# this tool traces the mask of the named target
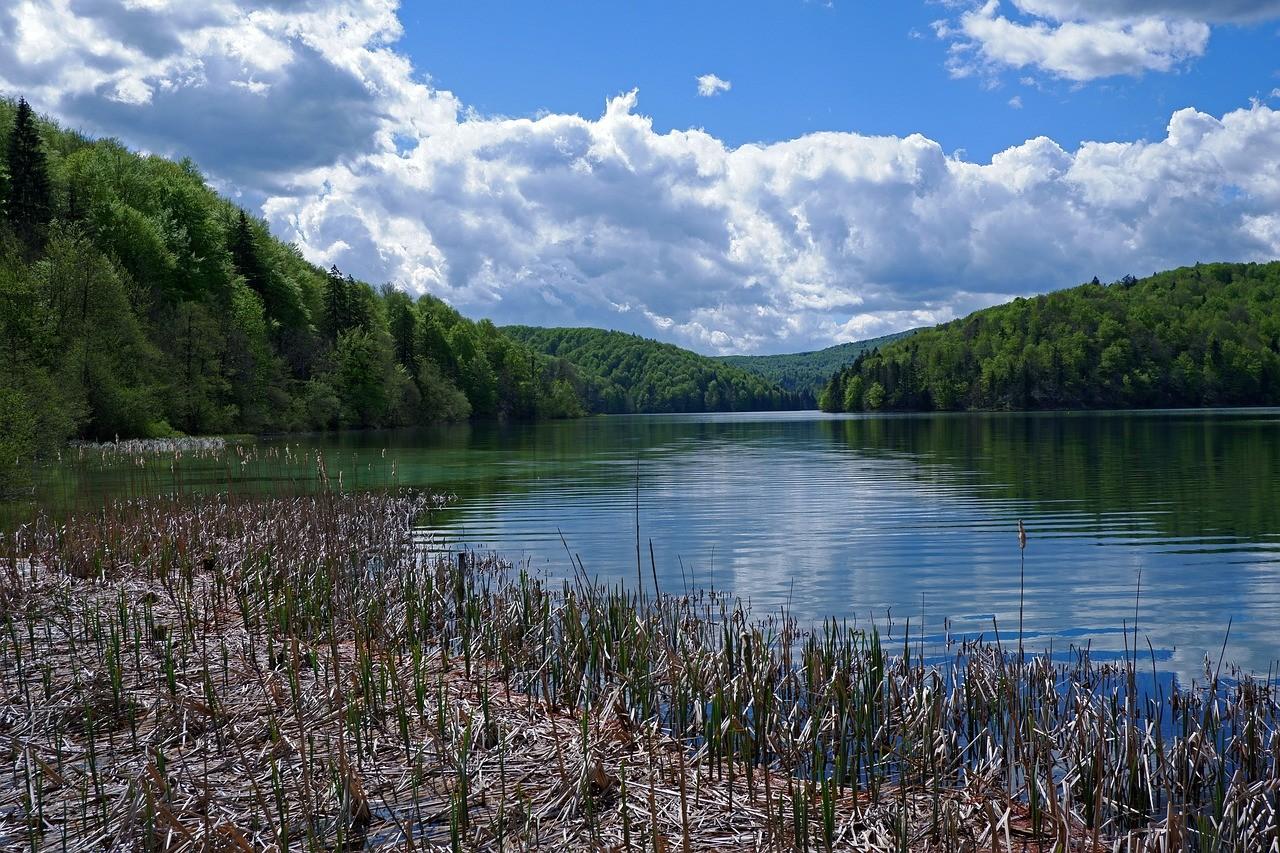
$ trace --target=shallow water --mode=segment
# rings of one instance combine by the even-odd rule
[[[1226,658],[1265,674],[1280,654],[1280,409],[1032,415],[828,416],[810,413],[609,417],[528,425],[478,425],[287,440],[325,447],[347,486],[391,480],[453,491],[460,500],[429,522],[450,546],[498,551],[550,575],[569,574],[571,551],[590,574],[637,582],[637,491],[641,579],[666,591],[710,585],[750,598],[757,610],[786,606],[803,619],[834,617],[910,630],[935,645],[947,634],[982,633],[1016,645],[1022,560],[1015,531],[1020,518],[1026,525],[1024,630],[1028,647],[1069,653],[1069,646],[1089,645],[1095,656],[1122,654],[1137,619],[1141,659],[1188,679],[1203,672],[1206,654],[1216,663],[1230,622]],[[58,488],[105,494],[120,487],[108,477]]]

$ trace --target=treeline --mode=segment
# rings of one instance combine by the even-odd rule
[[[806,408],[816,406],[816,398],[834,373],[849,365],[861,354],[912,334],[914,331],[905,331],[870,339],[845,343],[815,351],[774,355],[737,355],[716,357],[717,360],[756,374],[788,391],[795,392],[802,398]]]
[[[1003,410],[1274,405],[1280,402],[1280,264],[1218,264],[1181,268],[1139,280],[1129,276],[1108,286],[1098,282],[989,308],[869,352],[832,377],[820,396],[820,405],[826,411],[929,410]]]
[[[587,375],[599,380],[595,386],[584,389],[587,407],[591,412],[613,413],[723,412],[797,409],[805,407],[803,394],[788,392],[757,375],[685,349],[626,333],[589,328],[546,328],[509,325],[504,331],[542,352],[573,363]]]
[[[559,417],[583,414],[578,391],[586,385],[570,364],[543,356],[487,323],[469,321],[437,299],[414,299],[390,287],[377,290],[334,269],[324,271],[305,261],[296,248],[274,239],[265,226],[210,190],[192,163],[136,155],[112,140],[93,141],[35,117],[26,102],[0,101],[0,441],[0,459],[14,460],[74,437],[97,439],[207,433],[283,431],[403,425],[476,416]]]

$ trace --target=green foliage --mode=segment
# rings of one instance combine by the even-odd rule
[[[442,371],[434,361],[426,360],[421,365],[418,376],[418,385],[420,389],[422,406],[428,411],[434,412],[439,420],[450,421],[464,420],[470,417],[472,410],[468,398]]]
[[[578,394],[591,386],[572,367],[511,339],[488,322],[471,322],[437,299],[375,289],[334,268],[324,272],[272,237],[265,225],[215,194],[192,164],[135,155],[111,140],[90,141],[37,119],[25,104],[0,100],[0,135],[6,140],[0,170],[4,216],[0,223],[0,455],[0,479],[12,482],[21,463],[74,437],[103,439],[194,433],[251,432],[406,425],[478,415],[517,418],[574,416],[586,410]]]
[[[235,271],[243,278],[245,284],[262,299],[265,315],[269,322],[280,328],[298,328],[305,325],[307,317],[301,296],[291,282],[269,263],[267,255],[259,246],[270,237],[264,226],[252,223],[242,209],[237,216],[228,239],[228,248]],[[264,236],[259,236],[259,228]]]
[[[24,99],[18,102],[7,139],[3,204],[4,216],[16,236],[30,249],[35,250],[43,245],[47,227],[52,215],[52,203],[47,163],[38,125],[33,112]]]
[[[865,340],[841,344],[820,350],[790,354],[754,356],[740,355],[717,357],[720,361],[756,374],[788,391],[803,395],[807,406],[811,406],[832,375],[851,364],[862,354],[913,334],[915,329]]]
[[[341,417],[342,425],[350,427],[371,427],[386,423],[392,405],[390,393],[392,384],[390,375],[395,370],[390,351],[366,330],[356,327],[340,333],[334,353],[334,385],[342,402]]]
[[[778,410],[801,408],[805,402],[804,395],[787,392],[757,375],[725,363],[672,345],[625,333],[586,328],[546,328],[511,326],[504,331],[541,351],[576,365],[590,380],[580,394],[592,412],[623,413]]]
[[[831,378],[820,398],[825,410],[1021,410],[1275,405],[1280,402],[1280,264],[1199,264],[1138,280],[1129,276],[1107,287],[1096,282],[987,309],[866,353]]]
[[[38,423],[29,398],[19,389],[0,386],[0,499],[11,497],[30,484],[28,466],[34,459],[37,447]]]

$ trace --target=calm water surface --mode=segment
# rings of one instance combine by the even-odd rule
[[[1189,677],[1202,673],[1206,654],[1217,660],[1231,621],[1226,658],[1265,674],[1280,654],[1280,409],[1204,412],[864,417],[804,413],[613,417],[529,425],[471,425],[424,431],[363,433],[316,440],[340,459],[348,483],[363,484],[394,477],[458,494],[457,504],[428,521],[451,546],[496,551],[551,575],[570,574],[568,550],[595,576],[635,581],[637,485],[644,583],[652,587],[649,541],[663,591],[710,585],[750,598],[758,611],[786,605],[803,618],[835,617],[916,631],[923,621],[929,643],[951,633],[982,633],[1016,643],[1020,562],[1015,526],[1024,519],[1030,538],[1025,554],[1027,643],[1038,649],[1090,645],[1095,656],[1121,653],[1136,615],[1144,660],[1149,660],[1148,639],[1162,668]]]

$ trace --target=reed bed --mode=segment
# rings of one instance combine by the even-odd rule
[[[569,580],[541,579],[490,556],[438,553],[417,526],[442,500],[414,491],[347,492],[326,481],[326,489],[271,495],[181,493],[124,499],[68,515],[39,515],[5,534],[0,562],[0,848],[16,850],[347,850],[388,847],[412,850],[1085,850],[1273,850],[1280,849],[1278,701],[1270,683],[1211,666],[1204,682],[1149,696],[1137,689],[1142,657],[1097,664],[1082,650],[1065,664],[974,639],[951,641],[928,662],[919,647],[842,624],[802,625],[784,613],[756,616],[734,598],[711,593],[656,594],[590,581],[579,565]]]
[[[188,454],[211,454],[224,452],[230,444],[225,437],[215,436],[180,436],[171,438],[129,439],[100,442],[74,440],[67,445],[75,453],[83,455],[96,455],[137,458],[141,456]]]

